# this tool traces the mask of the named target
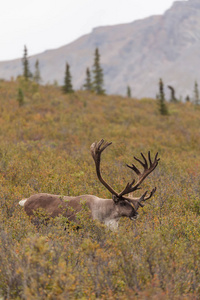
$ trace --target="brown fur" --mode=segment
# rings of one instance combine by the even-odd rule
[[[98,219],[99,221],[108,225],[113,222],[117,223],[114,225],[116,228],[118,221],[120,217],[125,217],[136,218],[137,214],[133,206],[129,202],[125,201],[120,201],[116,203],[111,199],[105,199],[99,198],[95,196],[89,195],[83,195],[75,197],[56,195],[42,193],[40,194],[36,194],[29,197],[24,204],[24,209],[28,216],[33,216],[35,212],[39,209],[44,210],[47,215],[54,218],[60,215],[67,217],[69,221],[76,221],[76,214],[82,210],[84,202],[87,207],[88,207],[91,214],[92,219]]]

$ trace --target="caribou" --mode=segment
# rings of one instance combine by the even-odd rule
[[[137,182],[134,178],[130,183],[128,182],[123,190],[119,193],[114,190],[102,177],[100,168],[101,156],[102,152],[113,143],[111,142],[105,142],[102,138],[99,142],[95,142],[90,146],[91,154],[95,163],[97,176],[99,180],[103,185],[112,195],[111,199],[100,198],[94,195],[66,196],[43,193],[35,194],[27,198],[20,201],[19,204],[24,207],[26,214],[33,217],[36,211],[42,209],[50,217],[54,218],[61,215],[67,218],[68,222],[72,221],[77,222],[76,215],[79,212],[83,209],[83,202],[87,206],[90,216],[93,220],[97,219],[112,229],[117,229],[119,220],[122,217],[127,217],[131,220],[137,219],[138,215],[138,208],[144,206],[144,202],[149,199],[154,195],[156,188],[153,188],[148,196],[146,191],[138,198],[129,197],[137,190],[139,190],[142,183],[147,176],[154,171],[157,166],[160,159],[158,157],[158,153],[156,153],[154,160],[151,159],[150,150],[148,153],[148,160],[141,152],[142,160],[135,157],[133,158],[143,167],[143,171],[140,171],[134,164],[126,166],[132,170],[138,177]]]

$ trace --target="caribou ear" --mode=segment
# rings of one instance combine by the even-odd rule
[[[112,198],[115,203],[118,203],[119,199],[117,196],[112,194]]]

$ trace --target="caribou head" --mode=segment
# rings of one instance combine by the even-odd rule
[[[99,180],[112,195],[112,199],[105,199],[92,195],[85,195],[70,197],[69,196],[53,195],[44,193],[33,195],[26,199],[20,201],[19,204],[24,207],[26,213],[30,216],[34,215],[36,210],[42,209],[47,213],[49,217],[55,217],[61,214],[68,218],[69,221],[76,221],[76,214],[82,210],[82,200],[86,204],[89,209],[92,219],[96,219],[105,224],[111,228],[115,228],[118,226],[118,222],[121,217],[128,217],[132,220],[137,218],[138,214],[138,208],[144,206],[144,202],[152,197],[156,190],[154,187],[148,196],[147,191],[138,198],[133,198],[126,195],[130,194],[139,189],[141,184],[148,175],[157,167],[159,159],[158,158],[158,152],[155,156],[154,160],[152,162],[150,152],[148,152],[148,160],[141,152],[142,160],[135,157],[133,158],[143,167],[143,171],[140,171],[134,164],[126,166],[135,172],[137,176],[137,180],[133,179],[131,183],[127,183],[124,189],[119,193],[114,190],[102,177],[100,168],[101,156],[102,152],[113,143],[104,142],[103,139],[98,142],[94,142],[91,146],[91,153],[95,163],[97,176]]]

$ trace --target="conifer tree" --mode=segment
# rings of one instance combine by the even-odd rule
[[[159,84],[159,93],[158,97],[159,111],[161,115],[168,115],[168,110],[165,102],[164,87],[162,79],[160,77]]]
[[[93,88],[96,93],[96,94],[101,95],[105,94],[105,89],[103,88],[104,82],[103,74],[103,70],[100,65],[100,56],[98,48],[96,48],[95,51],[94,61],[93,68],[93,74],[94,78],[93,83]]]
[[[72,79],[70,71],[70,67],[68,63],[66,63],[66,69],[65,73],[64,84],[63,89],[64,93],[72,93],[74,92],[71,80],[72,80]]]
[[[131,89],[130,86],[127,86],[127,97],[130,98],[132,97],[131,93]]]
[[[199,105],[200,99],[199,98],[199,94],[198,85],[197,81],[195,81],[194,88],[194,103],[195,105]]]
[[[88,91],[92,91],[92,83],[90,70],[88,67],[86,70],[86,78],[84,86],[83,84],[84,89]]]
[[[35,70],[33,78],[36,83],[39,84],[41,82],[41,78],[39,66],[39,60],[36,60],[35,65]]]
[[[188,94],[185,99],[186,102],[190,102],[190,96]]]
[[[26,80],[27,80],[32,77],[32,75],[30,71],[28,57],[28,51],[26,45],[24,47],[24,55],[22,59],[23,69],[23,75],[25,79]]]

